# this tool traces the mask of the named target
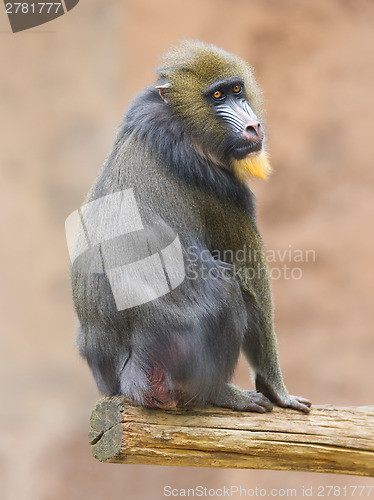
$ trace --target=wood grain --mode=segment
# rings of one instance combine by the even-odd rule
[[[99,401],[91,417],[91,429],[89,437],[94,457],[101,461],[117,463],[232,468],[247,468],[339,473],[374,477],[374,406],[354,407],[313,406],[311,413],[307,415],[291,410],[274,408],[272,412],[263,414],[240,412],[214,407],[203,408],[185,407],[174,410],[154,410],[131,406],[123,397],[106,397]]]

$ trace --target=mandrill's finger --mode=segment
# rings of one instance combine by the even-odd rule
[[[310,406],[309,406],[299,403],[296,408],[296,409],[301,411],[307,414],[310,413],[311,409]]]
[[[312,403],[308,400],[303,398],[296,398],[300,401],[299,402],[304,404],[310,407]]]
[[[264,407],[266,411],[271,411],[273,408],[273,404],[265,395],[260,392],[256,391],[246,391],[246,392],[251,399],[251,403],[255,405],[258,405]]]
[[[296,396],[293,397],[300,403],[309,407],[311,407],[312,404],[308,399]]]
[[[289,407],[303,412],[308,414],[311,410],[311,402],[306,399],[293,396],[290,397],[290,402]]]
[[[271,409],[267,409],[267,408],[259,404],[254,404],[256,403],[252,404],[246,409],[249,411],[261,413],[265,413],[269,411],[271,411],[272,407]]]
[[[268,397],[262,396],[261,400],[256,403],[264,407],[267,411],[271,411],[273,409],[273,405],[272,402],[267,398]]]

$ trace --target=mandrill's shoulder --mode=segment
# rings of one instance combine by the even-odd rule
[[[117,148],[130,140],[132,144],[134,140],[140,149],[146,149],[156,162],[161,162],[170,174],[196,187],[207,194],[215,195],[223,201],[229,199],[243,206],[253,202],[249,188],[243,184],[230,172],[224,168],[217,167],[200,149],[197,145],[199,137],[194,137],[188,130],[183,120],[173,109],[169,104],[163,101],[155,87],[147,87],[132,100],[119,128],[117,135]]]

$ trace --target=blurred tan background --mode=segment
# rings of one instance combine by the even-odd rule
[[[131,96],[153,80],[160,54],[181,39],[190,38],[212,42],[241,56],[253,65],[264,94],[269,147],[275,172],[267,183],[253,183],[258,200],[259,224],[269,250],[315,250],[315,262],[285,264],[302,269],[302,279],[274,279],[274,291],[281,363],[287,386],[292,393],[310,397],[315,404],[356,405],[374,404],[373,270],[374,124],[374,3],[370,0],[230,0],[196,0],[161,3],[148,0],[82,0],[74,10],[45,26],[12,35],[4,11],[0,12],[0,103],[1,151],[0,217],[2,233],[0,299],[0,498],[8,500],[162,499],[164,485],[180,488],[201,485],[214,488],[235,484],[247,488],[298,488],[322,485],[374,485],[371,479],[303,473],[239,470],[187,469],[99,464],[91,456],[87,438],[90,412],[99,396],[86,364],[79,358],[74,345],[75,318],[70,297],[67,252],[64,233],[64,219],[80,205],[111,146],[115,130]],[[247,368],[241,360],[235,381],[244,387],[251,387]]]

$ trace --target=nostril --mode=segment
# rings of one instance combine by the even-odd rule
[[[250,134],[256,133],[255,132],[255,130],[253,126],[246,126],[245,129],[246,132]]]
[[[261,127],[262,126],[258,123],[259,124],[253,124],[246,126],[245,130],[250,133],[255,133],[257,135],[259,134]]]
[[[245,127],[245,132],[251,136],[255,136],[257,138],[261,140],[263,136],[263,133],[261,125],[259,122],[255,122],[250,124]]]

